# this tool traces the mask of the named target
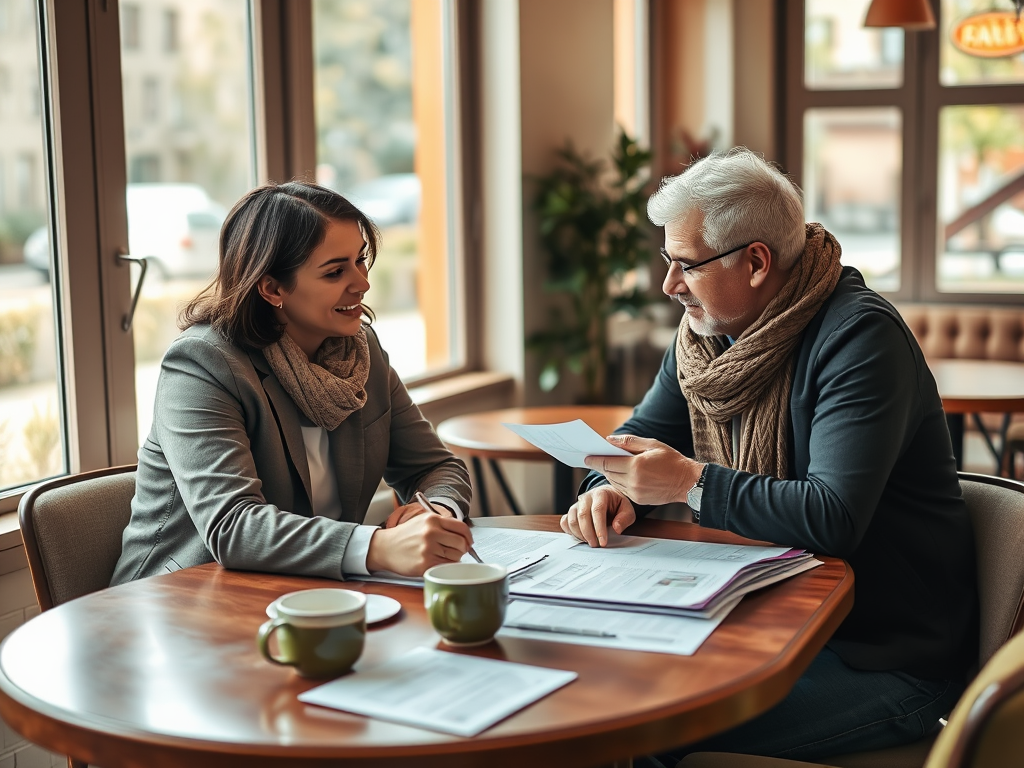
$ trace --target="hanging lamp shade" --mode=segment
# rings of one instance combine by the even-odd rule
[[[872,0],[867,12],[864,23],[864,27],[898,27],[909,30],[919,30],[934,29],[937,25],[929,0]]]

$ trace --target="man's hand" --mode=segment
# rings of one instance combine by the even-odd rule
[[[428,513],[417,503],[411,503],[396,508],[389,516],[385,522],[384,528],[393,528],[419,515]],[[442,515],[447,517],[456,518],[455,514],[451,510],[444,506],[433,502],[434,508]]]
[[[614,435],[607,438],[612,444],[623,448],[634,455],[629,457],[619,456],[590,456],[585,460],[588,467],[602,473],[612,486],[629,499],[638,504],[655,505],[686,501],[686,492],[698,481],[702,465],[657,440],[629,435]]]
[[[371,572],[385,570],[408,576],[420,576],[429,568],[435,565],[459,561],[472,543],[471,529],[463,522],[451,517],[434,514],[420,514],[392,528],[378,529],[371,538],[366,561],[366,568]]]
[[[619,534],[636,520],[636,515],[630,500],[610,486],[602,485],[582,494],[561,519],[560,523],[562,530],[587,543],[592,547],[605,547],[608,541],[608,521],[610,517],[612,530]]]

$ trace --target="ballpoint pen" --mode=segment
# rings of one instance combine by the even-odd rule
[[[511,623],[505,622],[504,627],[532,631],[604,638],[617,638],[616,634],[602,631],[584,628],[562,627],[525,623]]]
[[[424,510],[430,512],[440,515],[441,513],[425,498],[421,492],[416,491],[414,497]],[[468,550],[468,552],[475,561],[482,564],[484,562],[475,551],[471,545]]]

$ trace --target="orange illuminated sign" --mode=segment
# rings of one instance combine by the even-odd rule
[[[1024,20],[1018,18],[1016,13],[1011,11],[991,11],[965,18],[955,25],[951,33],[951,40],[957,48],[969,55],[986,58],[993,58],[1010,56],[1024,52]]]

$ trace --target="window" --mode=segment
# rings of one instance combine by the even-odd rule
[[[453,3],[389,0],[368,5],[360,0],[314,0],[315,102],[317,134],[317,180],[349,197],[377,224],[383,235],[383,248],[372,270],[367,302],[378,316],[374,326],[397,371],[406,378],[458,367],[464,357],[455,329],[461,326],[454,288],[458,254],[455,137]]]
[[[121,9],[121,43],[124,50],[134,51],[140,49],[141,45],[141,14],[139,6],[135,4],[125,3]]]
[[[157,122],[160,118],[160,84],[158,79],[154,77],[148,77],[143,80],[142,87],[142,101],[141,106],[142,120],[145,122]]]
[[[124,89],[125,149],[129,173],[126,194],[129,252],[149,259],[149,267],[135,314],[133,334],[138,438],[141,445],[150,429],[160,360],[176,334],[179,309],[201,290],[217,269],[219,229],[228,210],[255,182],[248,41],[248,4],[243,0],[220,0],[216,4],[179,0],[170,8],[165,0],[140,0],[137,7],[147,18],[164,18],[164,56],[147,59],[145,65],[152,72],[142,80],[141,105],[133,105],[127,83]],[[179,47],[176,36],[179,23],[186,32]],[[163,109],[168,89],[175,109]],[[125,63],[122,76],[127,80],[133,73]]]
[[[15,156],[15,199],[18,210],[29,210],[42,206],[37,190],[41,185],[39,184],[37,154],[29,151],[22,151]]]
[[[994,57],[975,56],[964,49],[971,40],[992,40],[983,29],[966,26],[973,14],[993,10],[990,0],[942,0],[936,3],[938,30],[905,35],[899,30],[862,28],[869,0],[787,0],[783,163],[803,187],[808,218],[820,220],[842,242],[844,262],[861,270],[870,286],[903,300],[1018,301],[1024,288],[1024,55]]]
[[[173,53],[178,51],[179,43],[178,31],[179,19],[179,12],[175,9],[165,9],[163,13],[163,50],[167,53]]]
[[[0,387],[0,512],[12,512],[25,485],[54,474],[133,462],[150,425],[158,363],[177,331],[177,312],[206,284],[216,264],[219,227],[230,205],[262,179],[280,180],[311,174],[320,161],[321,178],[360,201],[382,226],[386,248],[372,274],[381,335],[403,375],[440,375],[466,365],[465,324],[457,318],[472,285],[461,265],[461,123],[455,71],[457,25],[472,12],[455,0],[391,0],[377,4],[319,0],[313,7],[284,0],[138,0],[92,4],[0,0],[0,69],[8,79],[0,83]],[[152,259],[130,328],[124,330],[138,269],[112,256],[119,251]],[[36,16],[44,16],[61,66],[39,68]]]
[[[0,117],[10,110],[10,96],[11,82],[10,71],[6,66],[0,65]]]
[[[39,109],[5,109],[0,126],[0,490],[43,479],[66,470],[62,405],[58,385],[59,337],[50,282],[52,260],[48,234],[48,207],[45,192],[43,132]],[[35,50],[36,38],[32,4],[0,2],[0,16],[7,28],[27,29],[28,34],[8,35],[0,50],[0,100],[9,105],[5,91],[12,82],[25,85],[24,98],[33,93],[38,99],[40,74]]]

